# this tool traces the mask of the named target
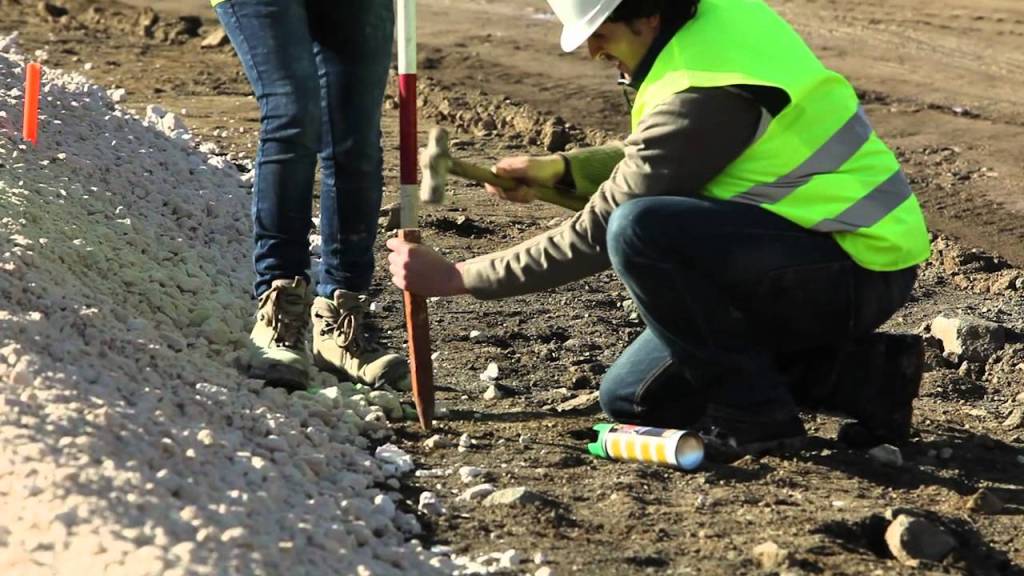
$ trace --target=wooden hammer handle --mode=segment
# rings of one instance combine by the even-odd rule
[[[487,169],[459,159],[452,158],[449,173],[471,180],[490,184],[508,190],[517,188],[522,182],[500,176]],[[588,199],[576,196],[569,192],[563,192],[550,187],[531,185],[531,189],[535,191],[537,198],[543,201],[576,211],[582,209]]]
[[[403,295],[408,341],[412,393],[420,423],[424,430],[431,430],[435,407],[435,398],[427,305],[424,297],[404,289]],[[398,238],[409,243],[419,244],[421,240],[420,230],[414,228],[398,230]]]

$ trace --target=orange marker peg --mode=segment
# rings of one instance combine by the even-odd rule
[[[41,79],[41,64],[33,62],[26,66],[25,98],[23,122],[23,138],[36,146],[38,137],[38,118],[39,102]]]

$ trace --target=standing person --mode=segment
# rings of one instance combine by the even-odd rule
[[[807,436],[794,397],[807,406],[843,411],[857,419],[846,438],[857,443],[906,441],[921,374],[923,349],[917,336],[874,333],[907,300],[916,278],[916,266],[928,258],[930,246],[924,218],[895,157],[874,132],[849,82],[823,65],[788,24],[760,0],[548,0],[563,26],[560,46],[569,52],[586,42],[591,57],[612,63],[637,91],[632,108],[632,132],[623,144],[576,150],[562,155],[502,158],[493,170],[523,184],[514,190],[488,189],[509,201],[528,202],[535,196],[530,186],[561,184],[591,195],[586,206],[560,226],[512,248],[453,264],[425,247],[388,240],[393,283],[425,296],[465,294],[489,300],[541,291],[613,268],[635,301],[647,328],[606,372],[599,390],[604,412],[616,421],[667,427],[700,427],[711,446],[737,455],[791,448]]]
[[[255,294],[259,304],[251,339],[256,351],[252,375],[283,386],[303,388],[309,383],[310,355],[306,341],[312,313],[314,363],[320,368],[369,385],[401,385],[408,381],[408,363],[400,356],[382,349],[365,335],[366,292],[370,286],[374,262],[372,251],[382,194],[381,107],[390,63],[394,17],[392,2],[376,0],[213,0],[214,8],[239,57],[259,104],[261,128],[256,162],[252,211],[254,235]],[[318,154],[321,180],[320,211],[322,262],[310,313],[309,243],[314,177]]]

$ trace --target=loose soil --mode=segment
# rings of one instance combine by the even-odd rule
[[[412,477],[404,488],[414,509],[419,491],[435,490],[448,505],[448,514],[424,518],[424,542],[474,557],[514,548],[528,555],[543,551],[556,574],[717,574],[757,572],[760,568],[750,550],[769,539],[790,552],[785,570],[797,573],[886,574],[916,572],[892,559],[880,537],[887,508],[910,507],[927,511],[956,536],[959,549],[943,563],[924,566],[935,573],[1024,574],[1024,429],[1003,424],[1014,409],[1024,406],[1024,309],[1022,302],[1024,251],[1024,95],[1024,5],[1016,0],[782,0],[771,3],[800,31],[825,62],[853,80],[879,133],[898,151],[938,238],[934,256],[924,269],[913,301],[885,328],[913,332],[942,312],[978,316],[1008,327],[1008,345],[985,363],[950,362],[941,357],[941,345],[930,339],[930,363],[915,414],[915,438],[903,451],[903,467],[886,467],[834,440],[839,420],[807,414],[811,445],[795,456],[743,460],[730,466],[709,465],[694,473],[591,459],[585,452],[584,433],[602,418],[596,405],[560,413],[558,404],[595,392],[603,372],[643,326],[630,312],[624,288],[609,272],[541,295],[481,303],[467,298],[430,302],[439,401],[450,413],[433,431],[453,441],[465,433],[476,441],[468,450],[424,448],[427,435],[411,422],[397,424],[401,444],[423,469],[484,468],[497,487],[525,486],[548,497],[549,503],[511,508],[458,505],[454,497],[465,488],[456,473],[435,478]],[[458,154],[485,163],[507,154],[541,153],[546,146],[594,144],[627,131],[627,106],[609,71],[577,54],[559,54],[556,28],[539,0],[422,0],[419,7],[422,126],[441,123],[456,130]],[[165,11],[148,37],[139,33],[139,9],[111,2],[66,1],[72,17],[57,21],[40,18],[32,1],[1,0],[0,33],[18,30],[25,51],[46,50],[46,65],[81,70],[100,85],[126,88],[125,105],[139,110],[152,103],[182,114],[194,134],[242,163],[253,158],[259,115],[232,48],[199,49],[200,38],[181,33],[174,14]],[[475,186],[456,183],[445,206],[423,210],[425,241],[453,259],[480,254],[529,238],[567,215],[553,206],[500,204]],[[385,341],[401,346],[400,296],[381,271],[375,289]],[[389,97],[384,127],[388,202],[396,201],[397,155],[396,103]],[[979,488],[988,488],[1009,506],[990,516],[969,511],[964,504]],[[495,361],[509,397],[486,401],[478,374]],[[203,33],[217,25],[205,10]]]

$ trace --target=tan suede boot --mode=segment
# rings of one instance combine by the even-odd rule
[[[305,389],[308,385],[311,361],[307,343],[309,296],[307,283],[300,277],[289,280],[274,280],[270,289],[259,297],[256,321],[250,335],[250,340],[255,348],[250,366],[250,377],[265,380],[269,384],[295,389]]]
[[[406,390],[410,388],[408,365],[406,359],[397,354],[386,351],[368,339],[364,333],[365,317],[367,310],[365,296],[352,292],[337,290],[333,300],[322,297],[315,297],[312,308],[313,336],[313,357],[315,365],[321,369],[339,376],[373,387],[388,385],[393,388]]]

